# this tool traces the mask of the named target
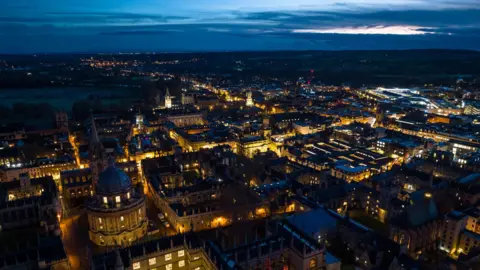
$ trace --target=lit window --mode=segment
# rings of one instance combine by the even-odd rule
[[[193,258],[193,260],[197,260],[201,258],[197,256]]]
[[[107,197],[103,197],[103,203],[107,204],[107,202],[108,204]]]
[[[173,269],[173,265],[172,264],[168,264],[167,266],[166,264],[166,270],[172,270]]]
[[[165,261],[168,261],[172,259],[172,254],[170,253],[168,254],[166,254],[165,257]]]
[[[149,261],[149,265],[153,265],[156,264],[156,258],[152,258],[150,259],[149,259],[148,263]]]
[[[135,262],[137,263],[133,263],[133,269],[140,269],[140,262]]]
[[[130,192],[128,192],[127,195],[127,199],[130,199]]]
[[[120,196],[116,196],[115,199],[116,203],[120,203],[121,201]]]
[[[193,270],[200,270],[200,267],[197,267]]]
[[[99,223],[102,224],[102,218],[98,218]]]
[[[185,260],[182,260],[178,262],[178,266],[180,267],[184,267],[185,265]]]
[[[184,255],[184,250],[179,250],[178,253],[178,257],[183,257]]]
[[[124,222],[122,221],[124,221],[124,217],[122,216],[120,217],[120,221]]]

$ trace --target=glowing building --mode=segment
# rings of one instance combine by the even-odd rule
[[[165,107],[168,108],[172,108],[172,96],[170,96],[169,89],[167,88],[165,96]]]
[[[250,91],[249,90],[246,94],[246,106],[249,106],[250,107],[254,105],[252,97],[252,92]]]
[[[120,169],[116,168],[112,159],[109,165],[100,175],[95,187],[95,193],[87,202],[86,206],[88,217],[90,240],[98,245],[105,246],[114,246],[129,245],[133,242],[141,238],[146,234],[148,221],[146,216],[145,197],[141,190],[136,190],[132,185],[131,179]]]

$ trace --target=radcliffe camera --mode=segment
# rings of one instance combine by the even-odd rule
[[[4,0],[0,2],[0,270],[480,270],[480,0],[86,0]]]

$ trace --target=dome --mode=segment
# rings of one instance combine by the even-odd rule
[[[98,182],[96,187],[96,191],[100,193],[119,193],[128,189],[132,186],[131,179],[122,170],[115,167],[113,161],[109,165],[99,176]]]

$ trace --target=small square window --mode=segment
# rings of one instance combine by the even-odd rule
[[[121,200],[120,196],[116,196],[115,199],[116,203],[120,203],[121,201]]]
[[[178,257],[183,257],[184,255],[184,250],[179,250],[178,253]]]
[[[173,265],[171,264],[167,264],[166,266],[166,270],[172,270],[173,269]]]
[[[133,264],[133,269],[140,269],[140,262],[136,262],[134,263]]]
[[[185,265],[185,260],[182,260],[178,262],[178,266],[180,267],[184,267]]]
[[[170,253],[168,254],[166,254],[165,257],[165,261],[168,261],[172,259],[172,254]]]
[[[149,259],[149,265],[152,265],[156,264],[156,258],[153,258]]]

